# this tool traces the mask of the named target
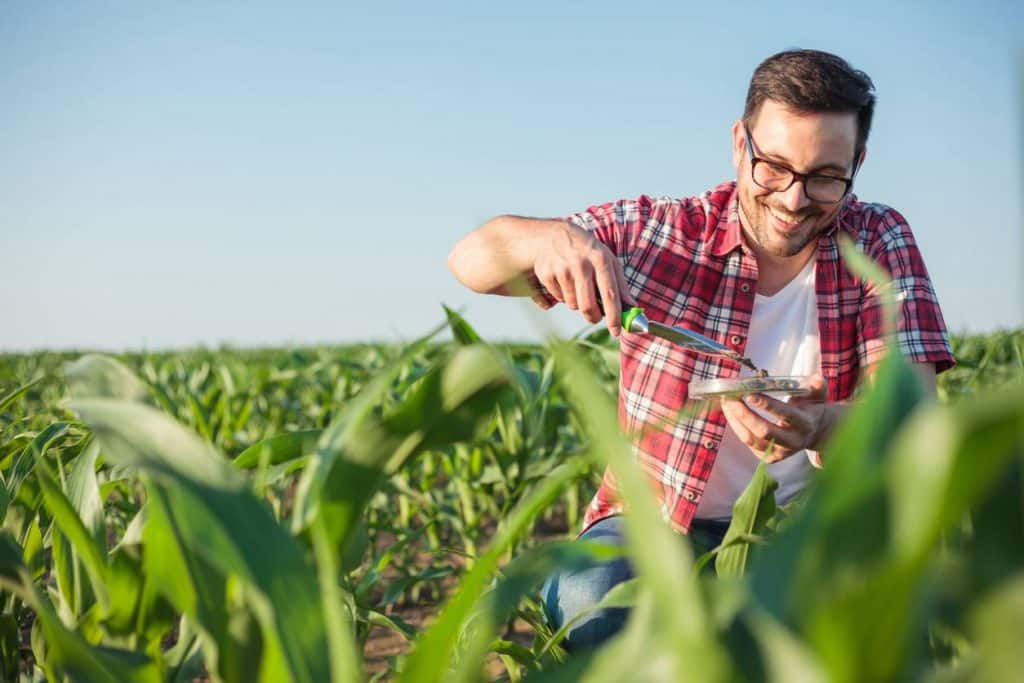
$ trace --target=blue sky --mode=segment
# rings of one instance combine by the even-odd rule
[[[0,8],[0,317],[0,349],[177,347],[200,344],[268,345],[406,339],[440,321],[442,301],[460,309],[488,338],[534,338],[547,325],[570,335],[586,324],[569,310],[537,315],[527,302],[472,294],[458,286],[445,267],[447,252],[462,235],[497,213],[556,216],[621,197],[696,194],[732,176],[728,129],[741,111],[749,74],[765,56],[792,46],[833,50],[872,76],[879,99],[866,165],[858,179],[858,197],[892,205],[906,215],[921,245],[951,331],[982,331],[1024,324],[1021,115],[1024,110],[1024,10],[1021,3],[753,3],[735,3],[520,3],[493,9],[484,3],[297,4],[293,3],[4,3]]]

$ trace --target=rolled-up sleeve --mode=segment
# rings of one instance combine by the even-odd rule
[[[895,210],[887,207],[880,214],[877,228],[871,231],[872,238],[866,246],[867,254],[887,271],[892,281],[893,295],[898,308],[896,342],[899,352],[913,363],[934,363],[937,372],[942,372],[955,364],[948,333],[936,295],[918,245],[904,217]],[[866,282],[859,321],[860,339],[859,351],[861,367],[870,367],[880,361],[887,349],[883,297],[876,284]]]

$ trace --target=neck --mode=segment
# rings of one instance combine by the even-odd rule
[[[817,247],[816,239],[796,255],[789,257],[780,257],[764,253],[759,249],[753,249],[758,266],[758,274],[757,293],[763,296],[769,296],[773,295],[782,289],[798,275],[812,258]]]
[[[814,239],[799,252],[791,256],[780,256],[767,252],[751,238],[744,213],[740,206],[740,219],[742,238],[754,255],[758,268],[758,280],[756,289],[757,293],[763,296],[771,296],[781,290],[799,274],[815,254],[818,247],[818,239]]]

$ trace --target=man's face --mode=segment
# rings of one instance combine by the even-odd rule
[[[843,202],[825,203],[808,200],[801,181],[794,182],[787,190],[779,192],[764,189],[753,182],[742,121],[733,125],[733,163],[737,170],[737,185],[744,233],[754,251],[776,257],[790,257],[813,250],[817,239],[835,219]],[[810,113],[796,112],[773,100],[765,100],[750,129],[756,157],[781,164],[799,172],[821,174],[847,178],[852,175],[857,132],[857,122],[855,113]]]

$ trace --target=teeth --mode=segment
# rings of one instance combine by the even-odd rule
[[[803,218],[792,216],[788,216],[784,214],[778,212],[771,207],[767,207],[770,213],[781,221],[790,225],[794,225],[800,222]]]

